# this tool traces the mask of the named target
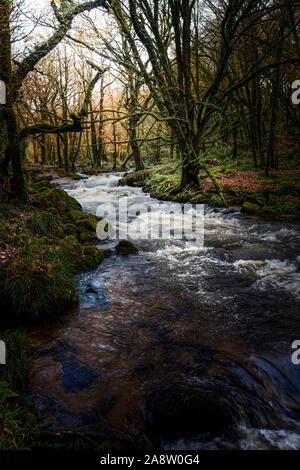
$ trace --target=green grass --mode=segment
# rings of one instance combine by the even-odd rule
[[[26,226],[30,229],[36,234],[41,235],[46,233],[47,229],[41,218],[42,217],[40,217],[36,215],[32,215],[27,219],[26,224]]]
[[[20,323],[33,323],[42,322],[43,318],[48,321],[65,312],[67,308],[73,305],[77,300],[77,296],[75,292],[70,273],[63,262],[55,257],[54,253],[50,251],[44,253],[43,259],[34,257],[30,254],[18,257],[10,263],[6,270],[6,274],[5,278],[2,282],[2,288],[1,301],[2,312],[10,313],[11,318]]]
[[[30,448],[30,444],[36,437],[41,430],[41,426],[31,412],[26,403],[25,396],[27,386],[29,366],[28,353],[28,344],[26,338],[25,332],[21,330],[12,331],[0,334],[1,339],[5,342],[7,348],[6,365],[0,365],[0,450],[25,450]]]

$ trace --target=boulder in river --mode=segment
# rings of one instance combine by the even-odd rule
[[[102,252],[98,248],[94,246],[83,246],[74,236],[70,235],[59,242],[59,246],[62,253],[64,259],[71,264],[74,273],[79,272],[82,270],[86,270],[95,269],[99,265],[103,258]]]
[[[138,252],[138,248],[131,242],[128,240],[121,240],[117,246],[115,248],[116,252],[120,254],[125,254],[136,253]]]

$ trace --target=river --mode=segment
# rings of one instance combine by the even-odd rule
[[[30,392],[28,397],[39,416],[48,421],[53,430],[77,430],[81,432],[118,433],[140,443],[146,442],[155,447],[168,449],[300,449],[300,366],[292,362],[292,342],[300,338],[300,226],[290,221],[267,221],[242,215],[237,208],[216,210],[205,206],[204,221],[204,245],[188,240],[143,239],[135,241],[140,253],[124,256],[114,253],[94,270],[74,277],[79,296],[79,306],[54,325],[36,328],[32,334],[34,351],[30,376]],[[132,203],[147,205],[157,202],[139,188],[118,185],[121,173],[95,175],[79,181],[67,181],[61,187],[80,202],[84,211],[95,214],[99,206],[109,202],[117,207],[119,199],[125,197]],[[99,247],[113,247],[115,242],[100,242]],[[175,203],[165,202],[165,209]]]

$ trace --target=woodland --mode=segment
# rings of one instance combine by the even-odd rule
[[[72,277],[83,271],[95,269],[112,252],[97,249],[96,227],[99,217],[83,211],[81,205],[54,183],[65,178],[75,182],[93,175],[121,173],[123,185],[141,187],[154,198],[182,203],[205,204],[215,209],[238,208],[245,217],[255,217],[261,220],[298,223],[300,211],[300,4],[297,0],[101,0],[0,0],[0,333],[7,346],[7,366],[0,366],[0,450],[80,445],[82,436],[65,437],[63,441],[48,435],[25,401],[30,360],[30,349],[26,328],[54,321],[79,303]],[[138,249],[133,244],[121,242],[118,253],[136,253]]]

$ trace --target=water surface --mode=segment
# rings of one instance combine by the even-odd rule
[[[140,240],[135,243],[140,249],[138,255],[118,256],[114,253],[95,270],[79,274],[75,279],[80,301],[78,309],[69,313],[56,325],[36,328],[32,336],[34,351],[30,380],[30,399],[39,415],[51,423],[52,429],[100,432],[116,432],[132,438],[137,442],[148,442],[166,449],[300,449],[300,367],[291,363],[292,342],[300,337],[299,319],[300,309],[300,240],[299,225],[289,222],[273,222],[242,216],[238,210],[215,210],[205,207],[204,246],[185,240]],[[100,205],[109,202],[117,207],[119,199],[126,196],[131,203],[149,204],[154,201],[139,188],[119,186],[120,173],[96,175],[80,181],[64,183],[63,188],[80,202],[86,212],[95,213]],[[137,214],[135,222],[143,222],[145,217]],[[100,247],[115,246],[109,240]]]

